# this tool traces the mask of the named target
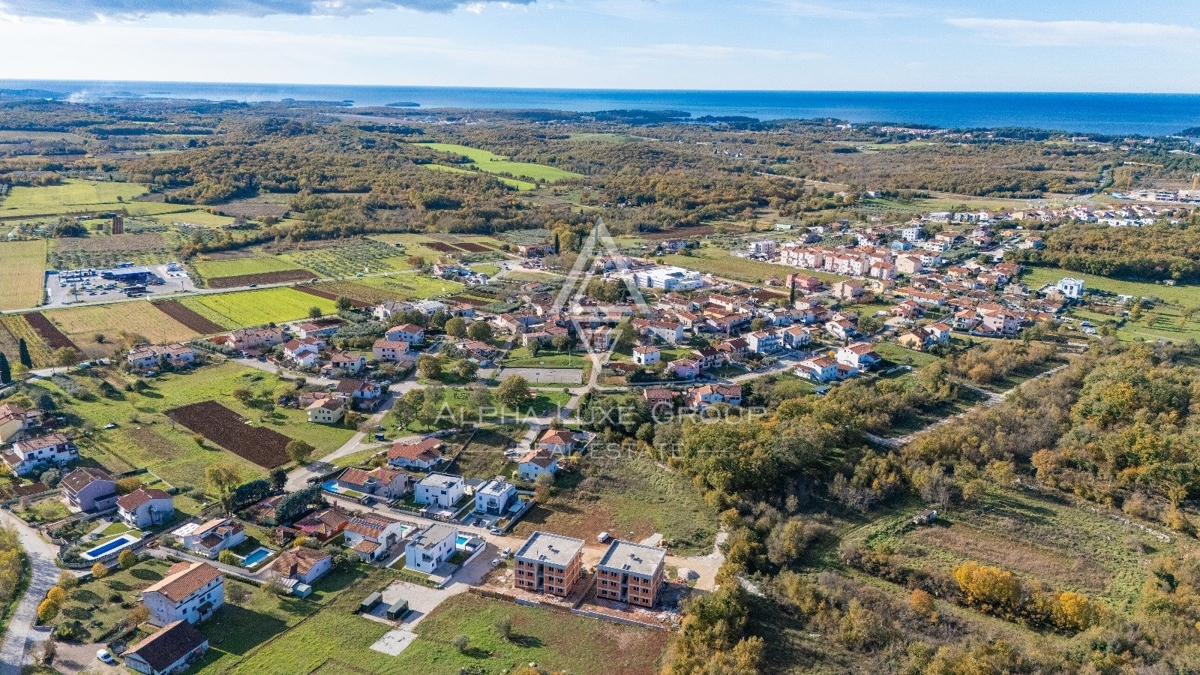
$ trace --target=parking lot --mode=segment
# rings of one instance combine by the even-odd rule
[[[57,273],[46,274],[46,283],[47,307],[66,306],[123,299],[130,296],[124,291],[127,285],[113,280],[101,278],[101,270],[90,270],[91,274],[82,274],[77,270],[64,270]],[[147,267],[163,284],[151,283],[145,285],[145,291],[139,297],[151,297],[172,294],[182,291],[195,291],[195,285],[186,271],[182,267],[163,264]]]

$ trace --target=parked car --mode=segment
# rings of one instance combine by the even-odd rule
[[[115,658],[112,655],[107,649],[99,649],[96,654],[97,659],[106,664],[115,664],[116,662]]]

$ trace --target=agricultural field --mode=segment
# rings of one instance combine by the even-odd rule
[[[318,449],[316,455],[326,454],[338,448],[354,435],[353,429],[307,423],[304,410],[274,407],[267,409],[259,403],[283,383],[276,376],[228,362],[219,365],[205,366],[184,374],[165,374],[148,381],[150,387],[140,392],[123,392],[120,398],[105,396],[99,390],[102,377],[122,390],[129,379],[113,370],[93,369],[72,379],[88,396],[71,396],[70,409],[82,422],[96,428],[91,436],[81,440],[81,453],[116,473],[143,466],[173,486],[191,485],[200,493],[207,489],[204,472],[209,465],[232,462],[240,467],[245,480],[265,475],[265,470],[253,463],[206,442],[205,447],[198,444],[193,433],[180,424],[174,424],[166,414],[167,410],[202,401],[219,400],[225,407],[250,420],[255,426],[276,431],[286,436],[306,441]],[[248,388],[255,397],[248,406],[229,393],[240,387]],[[37,385],[65,397],[67,392],[57,383],[43,381]],[[102,429],[110,423],[118,425],[112,429]]]
[[[177,225],[207,227],[225,227],[235,223],[235,218],[223,215],[216,214],[200,209],[196,209],[148,216],[155,222],[165,225],[173,226]]]
[[[437,279],[414,273],[403,273],[386,276],[367,277],[344,283],[345,287],[366,287],[377,294],[382,293],[384,299],[407,300],[419,300],[456,294],[464,288],[464,284],[449,280]],[[346,292],[347,297],[373,302],[378,301],[358,297],[352,292]],[[330,284],[331,288],[338,284]]]
[[[50,254],[50,263],[53,268],[60,269],[104,268],[114,267],[119,262],[131,262],[141,265],[155,265],[177,260],[178,256],[173,234],[152,232],[142,234],[100,235],[81,238],[57,238]]]
[[[69,179],[58,185],[35,187],[16,186],[12,188],[8,196],[0,202],[0,217],[67,213],[120,208],[148,191],[144,185],[126,183]],[[180,207],[172,205],[176,210]]]
[[[47,312],[46,316],[55,324],[90,358],[106,357],[127,346],[124,339],[126,335],[143,337],[152,344],[163,344],[186,341],[197,337],[198,333],[176,321],[147,301],[136,301],[67,309]],[[102,341],[97,340],[97,336],[104,336]]]
[[[672,254],[661,258],[662,263],[730,279],[760,284],[771,278],[782,280],[789,274],[798,272],[818,278],[827,283],[835,283],[845,278],[838,275],[814,270],[805,270],[732,256],[727,250],[711,246],[707,246],[693,250],[691,255]]]
[[[191,265],[202,278],[208,280],[226,277],[233,277],[299,269],[303,267],[287,259],[279,256],[256,256],[248,257],[216,259],[201,259],[193,260]]]
[[[1191,307],[1200,306],[1200,287],[1183,285],[1172,286],[1160,284],[1119,280],[1057,268],[1045,267],[1029,267],[1021,274],[1021,281],[1031,289],[1035,290],[1046,284],[1054,284],[1066,276],[1084,280],[1086,290],[1099,290],[1118,295],[1131,295],[1137,297],[1154,297],[1170,304]]]
[[[552,183],[562,180],[583,177],[579,174],[549,166],[530,163],[514,162],[505,157],[487,151],[460,145],[440,143],[421,143],[420,145],[438,151],[468,157],[472,162],[469,166],[493,174],[521,179]]]
[[[39,305],[43,301],[47,245],[45,239],[31,241],[7,242],[0,243],[0,310],[22,309]]]
[[[222,332],[224,330],[222,326],[196,313],[176,300],[168,300],[151,303],[158,309],[189,329],[199,334],[204,335]]]
[[[302,268],[311,270],[324,277],[352,277],[359,273],[368,274],[383,272],[399,271],[411,269],[404,254],[393,246],[371,239],[354,239],[329,242],[335,245],[311,246],[307,245],[297,250],[288,251],[281,254],[280,258]]]
[[[354,610],[365,591],[382,588],[389,579],[384,572],[375,572],[371,578],[355,585],[356,593],[343,593],[314,616],[247,655],[238,665],[239,672],[272,673],[341,673],[358,672],[436,675],[458,675],[472,665],[491,673],[507,672],[523,664],[537,663],[539,667],[576,675],[640,675],[653,672],[670,636],[669,632],[622,625],[534,607],[526,607],[465,593],[450,597],[415,628],[419,638],[395,658],[369,649],[391,626],[354,616]],[[491,626],[500,618],[510,618],[513,637],[506,641],[499,638]],[[470,648],[460,653],[451,643],[459,634],[467,635]],[[228,671],[201,668],[202,674]]]
[[[505,242],[494,238],[481,236],[433,235],[409,234],[382,234],[370,236],[371,240],[393,246],[395,254],[405,257],[414,256],[420,257],[430,262],[449,257],[456,257],[492,251],[498,254],[500,248]]]
[[[291,461],[285,449],[292,439],[269,428],[250,426],[244,418],[215,401],[205,401],[166,411],[169,418],[174,422],[184,426],[237,455],[267,469],[278,467]]]
[[[318,307],[323,315],[336,313],[336,307],[333,301],[307,294],[291,288],[272,288],[231,293],[201,295],[185,298],[179,302],[200,315],[228,329],[261,325],[289,321],[307,317],[311,307]]]
[[[9,314],[11,315],[0,315],[0,351],[5,353],[11,365],[15,368],[18,363],[19,345],[19,340],[24,338],[33,364],[36,369],[52,365],[51,349],[28,323],[23,315]]]
[[[666,545],[677,555],[701,555],[711,552],[718,527],[718,512],[705,502],[688,480],[660,469],[648,458],[627,456],[608,458],[602,452],[589,456],[576,471],[559,476],[555,493],[549,500],[532,508],[513,530],[513,536],[526,537],[538,530],[553,532],[593,541],[600,531],[638,542],[656,532],[664,534]]]

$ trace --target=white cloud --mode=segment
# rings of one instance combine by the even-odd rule
[[[1153,23],[1088,21],[1084,20],[1052,21],[1041,21],[1010,19],[952,18],[946,22],[956,27],[980,32],[1002,43],[1019,46],[1135,46],[1190,47],[1200,42],[1200,30],[1189,26]]]
[[[811,60],[829,58],[824,54],[809,52],[797,52],[782,50],[734,47],[714,45],[698,45],[672,43],[651,45],[646,47],[621,48],[616,51],[632,56],[663,57],[681,58],[690,60],[725,59],[744,57],[777,60]]]
[[[889,5],[873,6],[861,9],[853,9],[846,6],[847,3],[841,3],[837,6],[810,0],[765,0],[774,12],[790,15],[809,18],[844,20],[872,20],[884,18],[894,18],[912,15],[911,10]]]

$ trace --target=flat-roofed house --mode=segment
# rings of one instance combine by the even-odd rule
[[[430,526],[415,536],[407,546],[405,567],[428,574],[432,573],[455,553],[458,530],[450,525],[438,523]]]
[[[223,576],[218,569],[204,562],[180,562],[171,567],[167,576],[142,592],[142,602],[149,609],[151,623],[164,626],[177,621],[185,621],[193,624],[208,618],[224,604]]]
[[[414,501],[418,504],[433,506],[445,509],[451,508],[461,500],[465,491],[465,480],[460,476],[434,472],[427,475],[416,483],[414,491]]]
[[[478,487],[475,492],[475,505],[474,509],[476,513],[499,516],[504,514],[518,499],[516,487],[501,477],[497,477]]]
[[[596,593],[597,598],[653,608],[663,583],[666,549],[619,540],[614,540],[595,568],[597,580]]]
[[[582,550],[585,542],[580,539],[537,531],[530,536],[514,556],[514,587],[537,593],[545,593],[561,597],[569,595],[582,574]]]
[[[134,645],[122,654],[125,666],[144,675],[165,675],[183,672],[192,663],[202,658],[209,648],[209,639],[188,621],[176,621],[165,626]]]

